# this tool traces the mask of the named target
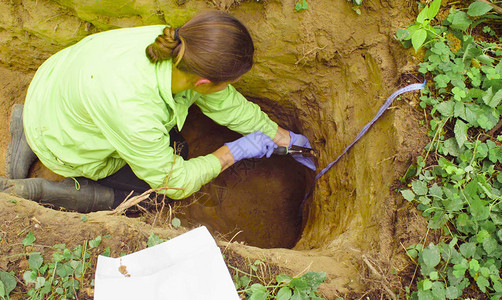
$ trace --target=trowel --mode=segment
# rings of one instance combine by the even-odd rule
[[[302,147],[294,145],[290,146],[292,147],[283,147],[281,146],[274,149],[273,154],[278,155],[285,155],[289,154],[294,155],[301,155],[307,157],[318,157],[319,153],[319,151],[311,148]]]

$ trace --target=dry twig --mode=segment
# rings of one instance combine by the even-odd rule
[[[363,255],[362,258],[365,263],[368,267],[379,280],[380,280],[383,287],[388,294],[391,299],[396,300],[398,299],[394,292],[386,285],[388,284],[384,284],[384,282],[387,283],[383,275],[380,274],[376,269],[369,261],[365,255]]]

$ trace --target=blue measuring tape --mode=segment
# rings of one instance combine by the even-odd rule
[[[341,157],[349,151],[352,147],[369,129],[381,116],[389,107],[398,96],[404,93],[416,90],[419,90],[424,88],[426,84],[426,80],[424,83],[411,84],[396,91],[390,96],[389,96],[385,102],[380,108],[376,115],[371,121],[367,123],[359,133],[351,144],[347,146],[343,152],[339,156],[316,175],[313,183],[309,191],[305,196],[302,202],[300,213],[303,209],[304,203],[308,197],[309,198],[313,191],[316,183],[321,176],[322,176],[338,162]]]

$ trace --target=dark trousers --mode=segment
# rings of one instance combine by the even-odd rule
[[[114,208],[118,206],[132,191],[134,191],[133,196],[138,195],[152,188],[147,183],[136,176],[129,165],[127,164],[115,173],[107,177],[96,181],[101,185],[110,187],[114,189]],[[174,128],[169,132],[170,136],[170,146],[176,150],[176,153],[186,159],[188,158],[188,146],[185,140],[176,128]]]

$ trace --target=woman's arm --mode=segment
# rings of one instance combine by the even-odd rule
[[[229,146],[224,145],[211,154],[215,155],[217,157],[221,164],[221,172],[222,172],[229,167],[234,164],[234,160],[233,156],[228,147]]]
[[[283,127],[278,127],[277,133],[276,134],[273,140],[278,146],[281,146],[288,147],[290,143],[291,138],[288,130],[281,128]]]

